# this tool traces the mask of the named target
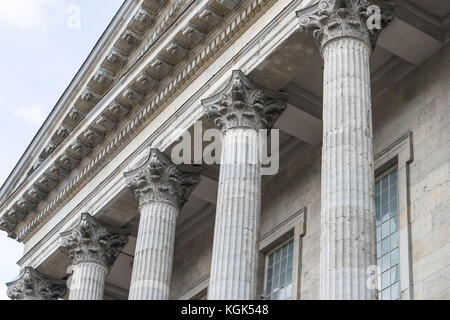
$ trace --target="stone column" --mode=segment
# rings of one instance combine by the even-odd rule
[[[8,297],[13,300],[59,300],[63,299],[66,293],[66,281],[62,280],[58,280],[44,275],[30,267],[26,267],[21,273],[19,278],[12,282],[6,284],[8,289],[7,292]]]
[[[192,167],[190,171],[182,171],[176,166],[157,149],[151,149],[147,160],[138,168],[125,174],[128,185],[138,201],[141,214],[133,267],[131,284],[129,296],[129,300],[165,300],[169,298],[175,242],[176,221],[179,214],[194,188],[200,180],[200,174],[198,168]]]
[[[208,300],[251,300],[256,298],[256,285],[258,261],[261,201],[261,174],[259,129],[270,129],[281,113],[285,110],[287,97],[259,87],[253,83],[240,71],[234,71],[229,85],[217,95],[203,101],[205,116],[222,131],[223,138],[214,239],[212,262],[208,295]]]
[[[66,248],[72,261],[72,268],[73,272],[70,283],[69,300],[103,300],[104,293],[105,279],[121,250],[128,243],[128,230],[116,228],[102,223],[86,213],[82,213],[80,222],[74,229],[61,233],[62,242],[62,246]]]
[[[393,1],[372,1],[376,3],[382,3],[382,7],[372,6],[369,0],[323,0],[307,12],[298,12],[301,30],[313,36],[319,47],[324,60],[323,125],[322,180],[320,274],[320,299],[374,299],[376,291],[374,287],[368,284],[371,266],[376,266],[375,235],[374,177],[370,72],[370,57],[379,33],[393,18]]]

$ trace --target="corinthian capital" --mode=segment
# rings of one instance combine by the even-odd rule
[[[300,30],[309,34],[315,39],[321,51],[329,41],[334,39],[344,37],[353,37],[364,41],[374,48],[380,32],[394,19],[394,14],[395,4],[393,0],[320,0],[318,4],[308,9],[298,11],[297,15],[300,19]]]
[[[44,275],[30,267],[26,267],[21,273],[18,279],[12,282],[6,284],[8,289],[7,292],[8,297],[13,300],[56,300],[61,299],[65,296],[67,288],[65,280],[58,280]]]
[[[181,171],[179,167],[175,165],[161,152],[157,149],[151,149],[148,157],[146,161],[136,169],[124,174],[129,187],[134,194],[140,205],[150,202],[169,202],[181,210],[195,187],[200,180],[200,173],[198,168],[193,168],[192,172]]]
[[[271,129],[274,123],[286,108],[287,100],[287,95],[280,93],[276,93],[258,86],[250,81],[241,71],[233,71],[232,78],[230,82],[224,90],[218,94],[202,101],[205,115],[219,129],[223,132],[230,128],[243,127],[258,129]]]
[[[94,262],[102,264],[109,269],[114,263],[119,254],[119,250],[127,244],[128,240],[128,230],[116,228],[105,224],[97,220],[87,213],[83,213],[79,223],[74,229],[61,233],[62,242],[62,246],[66,248],[74,265],[84,262]]]

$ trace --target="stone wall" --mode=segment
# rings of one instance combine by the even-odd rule
[[[410,202],[412,281],[414,299],[450,299],[450,293],[450,166],[450,43],[420,66],[387,94],[374,103],[374,132],[375,146],[388,144],[407,130],[411,130],[413,134],[413,149],[414,159],[410,166]]]
[[[374,102],[374,134],[375,150],[390,144],[408,130],[412,130],[414,159],[410,166],[410,200],[412,283],[413,299],[450,299],[450,103],[450,43],[428,60],[388,92]],[[263,187],[262,206],[261,234],[265,234],[302,208],[306,207],[306,232],[302,242],[300,289],[300,299],[319,299],[320,215],[321,146],[312,147],[298,160],[294,162],[272,179]],[[213,234],[213,217],[207,217],[190,232],[185,232],[177,241],[172,288],[172,296],[177,297],[191,289],[209,274]],[[263,282],[263,274],[259,279]],[[264,259],[259,262],[264,265]]]

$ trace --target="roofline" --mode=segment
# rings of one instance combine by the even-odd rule
[[[26,170],[28,166],[27,162],[31,159],[34,159],[33,154],[40,151],[36,150],[47,137],[46,135],[52,124],[53,120],[57,119],[61,112],[65,110],[63,107],[70,95],[77,86],[90,72],[90,68],[99,54],[104,48],[110,36],[117,27],[130,8],[135,2],[134,0],[124,0],[121,6],[85,60],[69,84],[36,134],[3,184],[0,189],[0,206],[2,206],[9,197],[21,185],[13,185],[17,177],[23,175],[23,170]]]

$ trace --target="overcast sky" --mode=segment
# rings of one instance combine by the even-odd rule
[[[0,33],[2,40],[0,55],[0,145],[1,150],[0,165],[0,186],[4,182],[57,101],[72,79],[123,2],[123,0],[0,0]],[[23,246],[8,238],[4,232],[0,232],[0,300],[7,299],[5,284],[19,275],[19,269],[16,263],[23,254]]]

